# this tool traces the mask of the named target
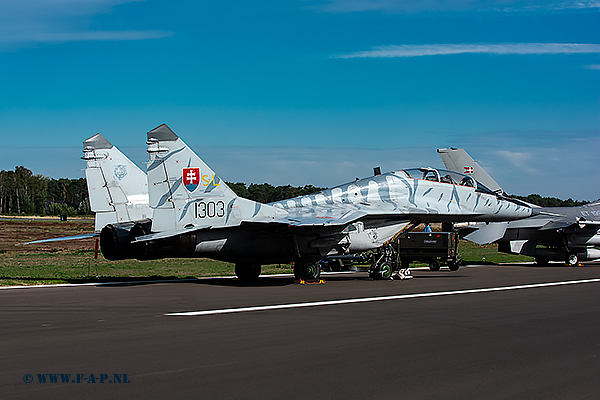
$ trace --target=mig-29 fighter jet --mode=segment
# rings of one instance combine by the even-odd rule
[[[262,204],[237,196],[216,173],[181,140],[167,125],[163,124],[147,133],[149,159],[147,174],[149,204],[153,212],[151,219],[123,223],[110,223],[102,228],[100,238],[102,252],[107,259],[137,258],[142,260],[169,257],[206,257],[235,263],[235,272],[240,279],[249,280],[258,278],[261,264],[295,262],[295,277],[308,281],[318,280],[320,272],[319,260],[327,256],[345,255],[378,248],[395,238],[409,223],[478,221],[485,222],[517,220],[531,216],[536,212],[522,203],[498,195],[468,176],[454,172],[427,168],[406,169],[358,180],[313,194],[267,204]]]
[[[514,254],[522,254],[534,257],[538,264],[547,264],[549,260],[563,261],[571,265],[575,265],[580,261],[600,259],[600,249],[594,248],[600,245],[600,201],[577,207],[546,207],[532,206],[539,214],[523,220],[488,224],[476,224],[468,226],[463,230],[472,232],[463,237],[480,244],[498,241],[498,251]],[[448,170],[464,172],[494,189],[497,193],[504,193],[500,187],[470,155],[464,149],[451,148],[437,150]],[[495,237],[489,233],[493,231],[497,232]]]

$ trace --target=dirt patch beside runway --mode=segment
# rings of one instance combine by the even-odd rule
[[[57,219],[43,219],[35,217],[20,217],[0,220],[0,253],[54,252],[68,252],[76,250],[93,250],[95,245],[95,238],[25,245],[17,245],[19,244],[31,241],[77,235],[85,234],[94,232],[94,225],[93,221],[87,220],[79,220],[75,219],[62,222]]]

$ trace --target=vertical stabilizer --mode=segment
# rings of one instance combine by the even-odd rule
[[[194,153],[165,123],[147,133],[149,158],[148,170],[149,200],[150,207],[154,209],[154,217],[152,227],[152,232],[171,231],[196,226],[199,219],[208,225],[223,224],[227,206],[237,197],[234,193],[207,164]]]
[[[225,227],[239,225],[243,222],[262,222],[274,220],[275,216],[288,213],[278,208],[238,197],[214,171],[179,138],[167,125],[163,124],[148,132],[148,147],[149,157],[148,172],[149,204],[153,210],[152,233],[178,234],[190,230]]]
[[[487,173],[464,149],[452,148],[448,148],[444,149],[438,149],[437,151],[440,155],[445,165],[448,170],[472,176],[476,180],[481,183],[494,192],[500,194],[505,193],[502,189]]]
[[[152,217],[151,210],[148,205],[147,175],[122,153],[99,133],[83,142],[84,159],[88,165],[85,171],[91,210],[96,213],[95,224],[95,229],[98,233],[105,225],[139,220]]]

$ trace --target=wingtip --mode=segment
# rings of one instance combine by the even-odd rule
[[[160,141],[176,141],[179,137],[164,123],[151,130],[147,134],[148,140],[152,139]]]
[[[83,145],[84,149],[109,149],[113,147],[113,146],[102,134],[98,133],[83,141]]]

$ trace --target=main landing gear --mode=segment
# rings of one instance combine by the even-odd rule
[[[235,266],[235,271],[236,275],[241,281],[250,282],[258,280],[261,270],[261,265],[257,264],[237,263]]]
[[[380,249],[380,252],[376,254],[373,262],[369,270],[369,276],[374,279],[380,279],[384,280],[393,279],[411,279],[412,275],[408,267],[408,263],[399,262],[398,254],[390,243]]]
[[[304,257],[296,261],[294,265],[294,275],[297,280],[302,280],[308,282],[315,282],[319,281],[320,277],[321,267],[320,262],[316,258],[308,257]]]

